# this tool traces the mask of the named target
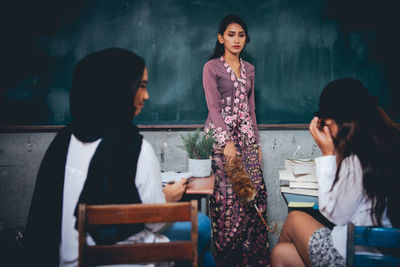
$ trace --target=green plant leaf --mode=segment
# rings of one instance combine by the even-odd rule
[[[207,135],[203,133],[199,127],[195,132],[189,133],[185,136],[182,134],[180,135],[183,142],[183,145],[176,146],[184,150],[188,153],[188,157],[192,159],[209,159],[212,154],[213,146],[215,141],[213,137],[213,132],[211,129]]]

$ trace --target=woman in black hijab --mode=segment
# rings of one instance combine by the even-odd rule
[[[75,243],[77,208],[80,203],[93,204],[114,204],[151,202],[156,203],[179,199],[185,189],[183,183],[176,183],[172,189],[162,194],[161,182],[148,181],[152,185],[150,198],[138,192],[136,179],[138,160],[142,148],[146,142],[139,133],[137,128],[132,122],[134,116],[138,114],[148,96],[146,91],[147,75],[144,60],[132,52],[117,48],[111,48],[87,55],[75,66],[70,95],[70,109],[74,120],[59,132],[49,147],[40,166],[23,241],[24,256],[23,261],[25,265],[36,266],[75,266],[77,239]],[[142,231],[145,225],[129,225],[122,227],[108,227],[94,228],[89,231],[96,244],[116,243]],[[71,239],[69,243],[65,244],[65,239]]]

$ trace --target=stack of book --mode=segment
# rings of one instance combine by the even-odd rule
[[[279,170],[279,179],[287,184],[281,186],[281,191],[284,197],[287,202],[289,207],[301,207],[318,206],[318,181],[316,175],[315,163],[313,159],[285,159],[285,169]]]

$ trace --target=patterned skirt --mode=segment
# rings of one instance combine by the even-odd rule
[[[212,163],[213,173],[215,176],[215,186],[214,193],[210,199],[210,215],[212,223],[213,238],[216,252],[216,266],[266,266],[269,262],[269,254],[267,237],[268,233],[267,229],[254,206],[254,203],[266,219],[267,201],[267,193],[261,170],[261,165],[258,158],[258,152],[256,144],[243,148],[236,146],[237,153],[239,154],[246,170],[251,176],[252,182],[257,191],[257,195],[253,201],[242,205],[234,191],[229,179],[225,174],[223,168],[225,161],[223,153],[218,151],[214,151]]]

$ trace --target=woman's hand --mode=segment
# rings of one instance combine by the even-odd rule
[[[262,147],[258,146],[258,151],[259,161],[261,165],[262,154],[261,153],[261,148]]]
[[[311,122],[309,126],[309,130],[312,136],[316,143],[319,147],[321,151],[324,156],[330,155],[334,155],[335,153],[335,148],[331,134],[329,128],[325,125],[321,131],[318,126],[321,121],[318,117],[314,117]]]
[[[166,184],[163,190],[164,193],[166,198],[166,202],[175,202],[181,199],[184,192],[185,192],[187,185],[187,180],[186,178],[182,178],[181,180],[172,184]]]
[[[227,163],[229,163],[236,158],[236,149],[234,145],[234,142],[230,142],[228,143],[227,143],[224,149],[224,152],[223,152]]]

